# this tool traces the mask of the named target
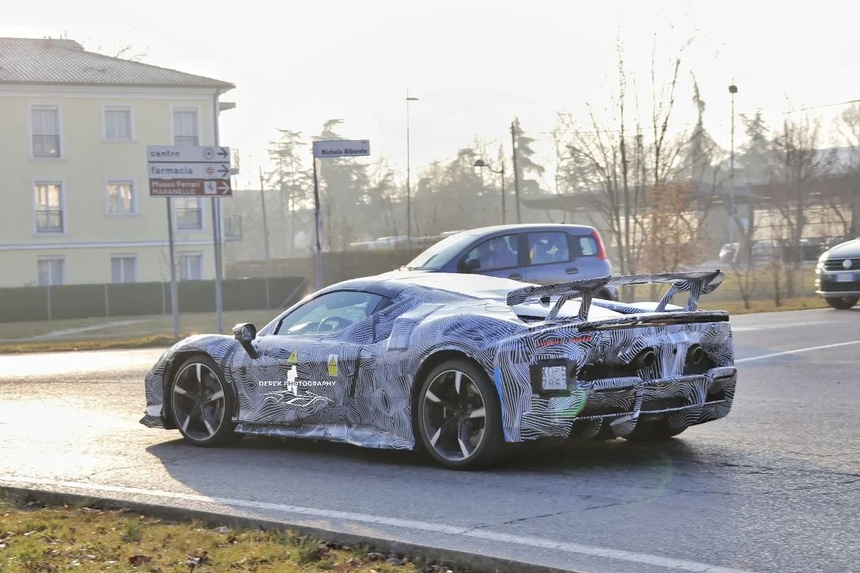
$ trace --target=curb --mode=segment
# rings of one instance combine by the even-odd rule
[[[178,521],[198,520],[212,526],[230,526],[248,529],[287,530],[342,545],[365,545],[379,552],[389,552],[408,557],[413,561],[442,565],[457,573],[586,573],[569,569],[560,569],[462,551],[352,534],[293,524],[287,522],[244,517],[199,510],[179,508],[163,505],[134,502],[108,497],[98,497],[55,491],[4,486],[0,485],[0,493],[19,500],[42,501],[51,504],[83,504],[106,509],[126,509],[150,516]]]

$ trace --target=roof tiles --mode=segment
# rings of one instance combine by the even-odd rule
[[[87,51],[76,41],[65,39],[0,38],[0,84],[45,84],[105,86],[203,87],[224,90],[232,89],[235,85],[223,81]]]

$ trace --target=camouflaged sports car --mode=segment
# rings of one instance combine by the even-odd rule
[[[423,449],[442,466],[457,469],[480,467],[499,459],[507,444],[551,438],[596,439],[618,437],[643,440],[672,438],[690,426],[725,417],[730,410],[736,383],[731,330],[727,312],[697,310],[699,295],[713,291],[723,279],[721,271],[599,278],[548,285],[535,285],[480,275],[397,272],[345,281],[311,294],[258,331],[251,323],[236,325],[233,335],[196,335],[179,342],[162,355],[145,378],[146,410],[142,425],[179,430],[186,440],[198,446],[220,446],[236,433],[340,441],[373,448]],[[667,292],[659,302],[626,304],[594,297],[608,285],[633,285],[653,282],[667,283]],[[678,294],[678,306],[669,303]]]

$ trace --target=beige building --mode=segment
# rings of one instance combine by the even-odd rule
[[[172,213],[176,261],[180,280],[215,278],[212,199],[201,197],[149,197],[146,145],[208,145],[216,143],[218,111],[225,108],[218,97],[235,86],[226,82],[90,52],[72,40],[0,38],[0,287],[69,284],[169,281],[168,210]]]

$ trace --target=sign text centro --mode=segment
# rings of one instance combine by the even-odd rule
[[[327,141],[317,141],[313,143],[313,154],[315,158],[347,157],[348,156],[370,156],[370,147],[369,140],[329,140]]]

